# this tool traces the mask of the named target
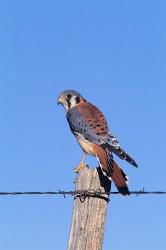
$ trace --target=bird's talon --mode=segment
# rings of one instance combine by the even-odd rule
[[[82,162],[81,162],[78,167],[77,167],[74,169],[75,173],[79,173],[82,169],[86,167],[86,164]]]

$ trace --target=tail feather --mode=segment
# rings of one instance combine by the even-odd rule
[[[114,168],[113,170],[112,179],[119,192],[123,195],[130,195],[130,193],[128,187],[128,180],[127,176],[123,171],[114,160]]]
[[[126,175],[123,171],[113,159],[113,156],[111,152],[109,152],[106,148],[105,150],[101,149],[99,151],[98,149],[98,154],[96,155],[100,165],[102,172],[108,179],[113,181],[119,192],[120,193],[123,195],[130,195],[130,193],[128,187],[128,179]]]
[[[123,160],[125,160],[132,165],[136,167],[138,167],[137,163],[136,163],[132,157],[129,157],[131,156],[122,149],[123,148],[117,147],[119,148],[111,146],[111,151],[114,153]]]

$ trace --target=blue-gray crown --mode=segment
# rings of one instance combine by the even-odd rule
[[[63,95],[71,94],[77,96],[81,96],[81,95],[78,91],[72,90],[66,90],[62,92],[61,91],[60,96]]]

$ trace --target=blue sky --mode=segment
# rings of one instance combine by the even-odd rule
[[[165,130],[166,124],[165,112],[166,108],[165,96],[166,90],[166,31],[165,1],[133,1],[129,0],[125,1],[52,1],[1,1],[0,12],[0,28],[1,32],[0,47],[0,110],[1,116],[0,129],[1,133],[0,156],[0,191],[24,191],[71,190],[75,188],[73,183],[75,176],[73,169],[79,162],[81,155],[81,151],[68,127],[63,109],[57,106],[56,99],[60,92],[66,89],[75,89],[100,108],[106,116],[111,130],[118,138],[121,144],[137,161],[139,165],[138,169],[133,168],[121,160],[117,160],[129,177],[131,191],[143,188],[147,190],[166,190],[165,178],[166,174],[165,146],[166,136]],[[66,249],[70,226],[73,202],[72,197],[53,196],[49,197],[0,197],[0,205],[1,209],[0,218],[0,249],[11,250],[41,250]],[[119,195],[111,197],[107,217],[104,244],[104,250],[110,249],[119,250],[123,248],[130,250],[147,249],[163,249],[166,244],[165,231],[166,218],[165,213],[166,198],[162,196],[142,196],[125,198]],[[87,162],[92,166],[98,166],[95,158],[88,157]]]

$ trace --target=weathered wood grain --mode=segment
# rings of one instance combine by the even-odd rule
[[[68,244],[68,250],[101,250],[103,242],[104,234],[104,229],[106,217],[106,213],[108,204],[107,201],[101,198],[93,197],[87,197],[84,202],[81,202],[79,198],[77,198],[74,200],[72,221],[70,234]],[[96,169],[84,168],[77,177],[75,182],[76,190],[85,190],[89,189],[105,191],[109,192],[111,187],[111,183],[103,176],[99,168]],[[106,195],[104,196],[107,198],[109,197]]]

